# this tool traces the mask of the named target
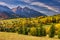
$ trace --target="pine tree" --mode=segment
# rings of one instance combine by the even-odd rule
[[[50,37],[52,37],[50,38],[54,37],[55,33],[55,27],[53,23],[50,29],[49,36]]]
[[[60,28],[58,31],[58,37],[60,40]]]
[[[36,27],[37,32],[36,36],[40,36],[40,27]]]
[[[56,23],[56,21],[55,17],[52,17],[53,20],[51,21],[54,23]]]
[[[40,27],[40,35],[38,36],[43,36],[43,27],[41,22]]]
[[[23,26],[23,33],[24,35],[28,35],[28,31],[26,26]]]
[[[46,30],[47,29],[43,28],[43,36],[46,36]]]
[[[45,28],[43,28],[42,24],[39,25],[41,26],[36,28],[37,32],[37,36],[46,36],[46,32]]]
[[[23,30],[22,26],[20,26],[17,31],[18,31],[19,34],[22,34]]]

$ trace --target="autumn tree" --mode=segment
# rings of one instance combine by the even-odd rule
[[[30,35],[35,36],[36,36],[36,28],[35,27],[31,27],[30,29],[30,33],[29,31]]]

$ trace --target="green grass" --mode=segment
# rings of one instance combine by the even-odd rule
[[[47,37],[40,37],[30,36],[24,35],[20,35],[16,33],[10,33],[4,32],[0,32],[0,40],[60,40],[60,39],[53,37],[55,38],[50,38],[46,36]]]

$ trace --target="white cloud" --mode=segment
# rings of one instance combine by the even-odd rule
[[[32,2],[31,5],[35,5],[39,6],[44,7],[55,12],[59,12],[60,11],[56,8],[52,7],[40,2]]]
[[[15,5],[11,5],[4,2],[0,2],[0,5],[6,6],[10,8],[12,8],[17,7]]]
[[[0,2],[0,5],[8,5],[4,2]]]
[[[27,3],[30,3],[34,0],[21,0],[19,1],[23,1]]]

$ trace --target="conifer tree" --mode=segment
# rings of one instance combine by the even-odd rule
[[[58,37],[60,40],[60,28],[58,31]]]
[[[20,26],[17,31],[18,31],[19,34],[22,34],[23,33],[23,29],[22,26]]]
[[[53,23],[50,29],[49,36],[50,38],[51,36],[51,38],[55,36],[55,27]]]
[[[40,36],[44,35],[43,34],[43,28],[41,23],[40,25]]]
[[[46,30],[47,29],[43,28],[43,36],[46,36]]]
[[[23,33],[24,35],[28,35],[28,31],[26,26],[23,26]]]

